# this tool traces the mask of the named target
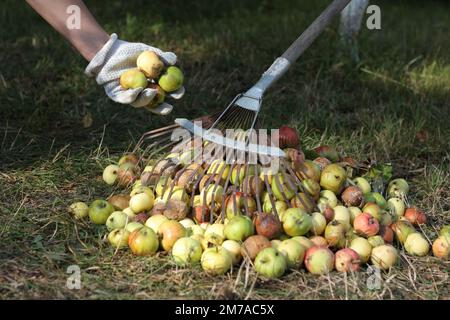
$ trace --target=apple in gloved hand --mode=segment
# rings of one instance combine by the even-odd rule
[[[158,90],[155,96],[152,100],[146,107],[153,108],[159,105],[164,102],[166,94],[164,90],[158,85],[156,84],[149,84],[148,87],[149,88]]]
[[[159,86],[165,91],[168,92],[172,92],[178,90],[183,85],[184,77],[183,73],[182,72],[179,68],[174,66],[169,66],[166,70],[160,77],[158,81]]]
[[[131,69],[122,73],[120,77],[120,84],[124,90],[130,89],[145,88],[147,85],[147,79],[144,73],[140,71],[138,70],[140,69]]]
[[[145,76],[151,79],[156,79],[161,73],[164,67],[164,64],[155,52],[151,51],[143,51],[138,57],[136,63],[137,67],[145,74]]]

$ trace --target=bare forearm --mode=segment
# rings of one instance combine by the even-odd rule
[[[26,0],[29,5],[33,7],[35,11],[39,13],[50,25],[67,39],[80,53],[86,60],[90,61],[109,39],[108,35],[98,23],[89,11],[82,0],[60,0],[56,1],[50,0]],[[68,28],[67,23],[67,19],[69,15],[67,8],[72,5],[77,5],[80,9],[80,20],[81,24],[79,29],[75,28]]]

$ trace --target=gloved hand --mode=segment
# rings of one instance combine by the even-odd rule
[[[122,73],[126,70],[136,68],[136,62],[138,55],[144,51],[152,51],[156,53],[166,65],[172,65],[176,63],[177,58],[175,54],[171,52],[164,52],[158,48],[152,47],[142,43],[130,43],[125,41],[119,40],[117,34],[112,34],[109,41],[103,47],[93,58],[85,70],[86,75],[93,77],[95,76],[98,84],[104,86],[105,91],[109,98],[116,102],[124,104],[129,104],[135,107],[146,107],[156,95],[157,90],[149,88],[141,88],[124,90],[120,85],[119,80]],[[171,112],[173,108],[170,104],[165,102],[153,108],[146,108],[147,110],[160,115],[166,115]],[[167,95],[179,100],[184,94],[185,90],[183,86],[178,90]]]

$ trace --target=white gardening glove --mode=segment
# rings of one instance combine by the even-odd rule
[[[158,48],[152,47],[142,43],[130,43],[125,41],[119,40],[117,34],[112,34],[109,40],[90,62],[85,71],[86,75],[93,77],[95,76],[98,84],[104,86],[105,91],[109,98],[116,102],[124,104],[129,104],[135,107],[143,107],[148,105],[156,95],[157,90],[149,88],[141,88],[124,90],[119,83],[119,78],[124,71],[135,68],[137,57],[144,51],[152,51],[156,53],[166,65],[172,65],[176,63],[177,57],[173,52],[164,52]],[[146,108],[147,110],[160,115],[166,115],[170,113],[174,107],[164,101],[163,103],[153,108]],[[183,86],[180,89],[167,95],[179,100],[184,94],[185,90]]]

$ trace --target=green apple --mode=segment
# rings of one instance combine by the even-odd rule
[[[350,225],[351,215],[349,210],[344,206],[340,205],[339,205],[335,207],[334,208],[334,216],[333,220],[339,221],[342,225],[343,224],[347,232],[348,229],[349,231]]]
[[[289,239],[282,241],[280,245],[278,246],[277,250],[285,256],[288,268],[298,267],[302,265],[304,257],[306,250],[306,248],[296,241],[292,239]]]
[[[108,230],[108,231],[112,231],[114,229],[121,229],[125,227],[127,223],[129,218],[128,217],[124,212],[120,211],[114,211],[108,218],[106,222],[106,226]]]
[[[366,239],[362,237],[357,237],[351,241],[349,248],[350,248],[357,252],[359,256],[362,263],[366,263],[369,259],[371,255],[372,249],[370,242]]]
[[[325,189],[332,191],[336,194],[338,194],[341,192],[347,177],[345,169],[340,166],[336,164],[331,164],[324,168],[321,174],[320,182],[320,186]]]
[[[381,209],[377,204],[372,202],[369,202],[363,207],[362,212],[367,213],[368,213],[373,217],[379,221],[381,221],[383,213]]]
[[[192,219],[188,218],[184,218],[186,219],[180,220],[180,224],[182,224],[185,228],[186,229],[191,229],[191,227],[195,225],[195,223]]]
[[[200,225],[195,224],[190,227],[191,231],[191,234],[194,235],[198,234],[203,236],[205,231]]]
[[[139,186],[134,186],[130,194],[130,197],[134,197],[133,196],[141,193],[145,193],[151,197],[154,201],[155,196],[153,191],[150,187],[141,185],[137,185]]]
[[[222,173],[221,178],[225,181],[228,177],[230,169],[230,165],[226,164],[225,160],[219,159],[214,159],[211,163],[207,171],[207,174],[218,174]]]
[[[102,177],[105,183],[109,184],[107,185],[112,185],[116,182],[119,169],[119,166],[114,164],[110,164],[112,165],[108,165],[103,171],[103,173]]]
[[[145,76],[151,79],[155,79],[159,77],[164,67],[164,64],[155,52],[151,51],[143,51],[137,58],[136,63],[137,67],[145,74]]]
[[[294,236],[296,237],[292,237],[291,239],[296,241],[305,248],[305,250],[309,249],[310,247],[314,246],[314,243],[309,239],[303,236]]]
[[[318,201],[319,206],[321,204],[323,205],[318,207],[321,208],[319,207],[329,206],[330,208],[334,208],[338,204],[338,200],[334,192],[329,190],[322,190],[320,193],[320,197]]]
[[[127,230],[123,229],[113,229],[108,235],[108,241],[113,247],[117,248],[121,248],[128,247],[128,241],[130,233]]]
[[[257,205],[255,200],[252,196],[245,195],[241,192],[235,192],[226,198],[225,203],[226,208],[225,209],[227,219],[231,219],[237,215],[242,215],[251,214],[256,211]]]
[[[156,214],[151,216],[146,220],[145,225],[150,228],[155,232],[157,233],[158,231],[159,226],[163,223],[169,220],[167,217],[161,214]]]
[[[345,246],[347,241],[346,240],[346,228],[343,224],[336,220],[334,220],[327,224],[324,232],[324,236],[327,241],[331,247],[340,248],[346,247]]]
[[[439,233],[440,236],[445,236],[449,238],[450,238],[450,225],[444,225],[441,229]]]
[[[353,181],[356,185],[357,186],[360,188],[364,195],[371,192],[371,187],[370,183],[364,178],[362,177],[358,177],[353,180]]]
[[[144,73],[135,68],[136,69],[131,69],[126,71],[122,73],[119,80],[120,84],[124,90],[130,89],[145,88],[147,85],[147,78],[146,78]]]
[[[220,185],[210,184],[207,188],[202,190],[200,194],[201,201],[206,200],[205,202],[206,206],[210,207],[211,208],[213,204],[215,208],[219,209],[221,207],[222,201],[222,196],[224,191],[222,186]]]
[[[279,217],[287,210],[288,206],[286,202],[277,200],[277,201],[274,202],[276,211],[278,213]],[[272,203],[270,200],[268,201],[263,202],[263,212],[270,213],[272,212]]]
[[[320,157],[324,157],[331,161],[332,162],[338,162],[339,160],[339,154],[335,148],[327,145],[323,145],[314,149],[314,150]]]
[[[214,245],[218,246],[222,244],[224,242],[225,238],[225,224],[215,223],[210,225],[209,225],[205,231],[204,236],[206,240]]]
[[[385,209],[387,207],[387,203],[385,199],[380,193],[376,192],[372,192],[364,194],[365,201],[368,203],[371,202],[376,203],[381,209]]]
[[[109,216],[113,211],[114,213],[114,207],[108,201],[104,200],[94,200],[89,207],[89,216],[91,221],[95,224],[105,224]]]
[[[373,265],[383,270],[385,270],[389,269],[395,265],[397,263],[398,259],[398,252],[393,246],[389,245],[383,245],[373,248],[371,255],[371,261]]]
[[[123,212],[128,216],[129,220],[130,220],[134,219],[136,215],[133,210],[129,207],[125,208],[122,212]]]
[[[402,198],[407,195],[409,190],[409,186],[405,179],[399,178],[391,181],[388,185],[387,192],[390,198],[391,197],[397,197]]]
[[[372,236],[367,239],[371,246],[374,248],[381,245],[384,245],[385,243],[384,239],[379,235],[374,235],[376,236]]]
[[[132,221],[133,222],[129,222],[125,227],[125,231],[126,230],[130,233],[143,227],[145,226],[143,224],[138,222]]]
[[[202,254],[202,248],[201,244],[198,240],[188,237],[184,237],[178,239],[173,246],[172,251],[172,256],[176,264],[182,266],[186,266],[195,264],[200,262]]]
[[[184,76],[182,72],[179,68],[174,66],[169,66],[166,70],[160,77],[158,81],[159,86],[165,91],[168,92],[172,92],[177,90],[183,85],[184,77]]]
[[[120,166],[126,163],[129,163],[135,166],[139,163],[139,158],[134,154],[133,153],[129,153],[124,155],[119,159],[118,164]]]
[[[159,245],[158,238],[155,232],[150,228],[144,226],[140,228],[133,231],[129,236],[128,240],[128,244],[132,252],[136,255],[141,256],[153,254],[158,250]]]
[[[305,234],[311,229],[312,225],[312,218],[303,210],[299,208],[291,208],[287,209],[283,215],[283,219],[282,224],[283,224],[283,228],[286,234],[292,237],[296,236],[300,236]]]
[[[257,273],[265,277],[270,278],[278,278],[282,276],[285,272],[287,268],[287,263],[284,255],[275,249],[270,247],[271,248],[266,248],[260,251],[257,255],[255,259],[254,266]]]
[[[242,257],[241,252],[241,246],[238,241],[230,240],[226,240],[222,243],[221,247],[227,250],[230,255],[231,256],[233,265],[237,264],[241,261]]]
[[[284,201],[286,197],[289,200],[293,198],[295,194],[294,190],[292,190],[291,185],[295,185],[290,177],[280,173],[279,174],[273,177],[271,186],[273,194],[277,199],[277,200]],[[290,179],[290,184],[289,182]]]
[[[227,272],[232,267],[233,261],[230,253],[225,248],[219,247],[213,247],[205,250],[202,255],[201,260],[201,264],[204,271],[212,275],[221,275]]]
[[[300,170],[296,172],[297,176],[301,179],[304,179],[309,178],[317,182],[321,181],[320,180],[321,174],[321,167],[316,163],[310,160],[305,160],[300,166]]]
[[[325,218],[324,215],[319,212],[315,212],[311,214],[312,220],[312,226],[310,231],[315,235],[320,235],[324,232],[327,223]]]
[[[154,198],[152,198],[148,193],[142,192],[144,193],[139,193],[132,196],[130,200],[129,205],[133,212],[138,213],[142,212],[149,211],[152,209],[154,202]]]
[[[408,235],[404,244],[404,246],[406,250],[410,255],[419,256],[426,256],[430,250],[430,246],[428,242],[423,235],[417,232]]]
[[[82,202],[75,202],[69,206],[69,212],[71,212],[77,219],[81,219],[86,217],[89,213],[89,208],[86,203]]]
[[[391,197],[387,202],[387,207],[390,213],[394,215],[398,218],[404,215],[405,211],[405,204],[403,200],[399,198],[395,197]]]
[[[350,224],[353,225],[354,219],[363,212],[362,211],[359,207],[356,207],[352,206],[347,208],[350,213]]]
[[[249,217],[236,215],[225,225],[224,230],[224,234],[227,239],[232,240],[239,241],[243,241],[250,236],[254,234],[255,230],[254,225],[252,221]]]
[[[161,197],[163,196],[164,189],[166,189],[170,188],[170,185],[172,181],[171,177],[167,176],[161,176],[158,181],[156,185],[155,190],[156,194]]]
[[[170,199],[175,200],[182,201],[186,203],[188,203],[189,199],[189,196],[186,191],[183,187],[175,186],[172,188],[171,186],[167,186],[167,187],[162,198],[163,201],[166,202]]]
[[[315,198],[319,196],[320,190],[320,184],[312,179],[308,178],[309,179],[304,179],[302,182],[302,184],[306,192],[310,194],[311,196]]]
[[[241,185],[245,177],[246,172],[245,171],[247,170],[247,176],[251,176],[255,175],[255,167],[253,166],[247,166],[247,169],[246,166],[244,165],[237,165],[232,168],[232,169],[230,177],[230,182],[235,185]]]

